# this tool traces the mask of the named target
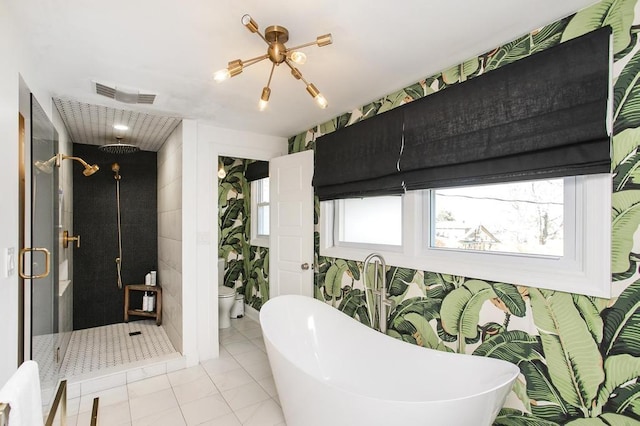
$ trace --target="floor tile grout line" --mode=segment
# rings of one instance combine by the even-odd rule
[[[236,370],[241,370],[250,378],[249,382],[240,386],[251,384],[257,384],[259,389],[263,391],[266,396],[265,399],[253,404],[234,410],[222,391],[215,382],[212,374],[201,362],[197,365],[201,372],[195,379],[191,379],[186,382],[174,385],[169,378],[169,375],[175,372],[166,372],[161,375],[165,376],[181,414],[183,421],[187,424],[187,419],[183,410],[183,406],[194,401],[188,401],[181,405],[176,392],[176,387],[191,383],[198,380],[202,377],[206,377],[222,400],[227,406],[239,424],[242,424],[238,412],[254,405],[263,404],[271,401],[277,405],[281,410],[282,408],[277,398],[277,390],[273,396],[260,381],[273,380],[273,375],[271,371],[269,376],[261,379],[254,377],[244,365],[254,365],[251,363],[247,364],[246,360],[241,363],[240,360],[245,354],[254,353],[267,355],[265,349],[257,344],[251,339],[259,339],[261,335],[255,336],[250,338],[243,335],[238,329],[231,329],[230,336],[242,337],[243,341],[247,341],[251,343],[252,349],[233,354],[228,351],[225,346],[231,343],[221,343],[221,349],[227,354],[222,357],[229,357],[238,365],[219,374],[223,374]],[[132,382],[125,385],[127,401],[129,406],[129,418],[133,426],[133,412],[129,387]],[[216,417],[210,420],[214,420],[219,417],[228,416],[224,414]],[[230,390],[239,386],[234,386]]]
[[[280,402],[274,397],[259,383],[258,379],[254,378],[251,374],[238,360],[235,355],[241,355],[242,353],[237,354],[233,354],[229,353],[230,356],[239,364],[241,369],[242,369],[251,377],[252,381],[258,385],[268,396],[268,400],[269,400],[273,401],[276,405],[282,409]],[[260,351],[266,355],[266,351],[256,345],[253,345]],[[220,344],[224,347],[226,345],[222,344]],[[236,419],[237,417],[239,421],[239,419],[236,413]],[[221,391],[221,395],[224,397],[224,396]],[[237,411],[233,410],[234,414],[235,413]],[[260,402],[259,403],[263,402],[267,400],[265,400]],[[272,373],[270,377],[273,377]],[[269,367],[270,369],[271,371],[271,367]],[[242,408],[246,408],[248,407],[244,407]],[[211,380],[213,381],[212,377]],[[245,353],[247,352],[242,352]],[[214,385],[215,387],[215,382]],[[226,397],[225,400],[226,402]]]
[[[182,406],[178,400],[177,396],[173,387],[173,386],[169,380],[167,374],[167,380],[169,381],[170,387],[175,399],[179,409],[181,415],[185,425],[188,425],[187,420],[185,416],[183,411]]]

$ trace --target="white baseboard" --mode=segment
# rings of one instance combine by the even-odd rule
[[[259,323],[259,311],[247,304],[245,304],[245,316],[250,319],[254,321]]]

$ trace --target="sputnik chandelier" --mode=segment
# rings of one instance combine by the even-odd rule
[[[237,59],[229,62],[227,68],[214,72],[214,78],[218,83],[240,74],[246,66],[247,67],[268,58],[272,63],[272,65],[267,84],[263,89],[259,103],[259,110],[264,110],[268,104],[271,91],[270,85],[275,67],[285,63],[291,70],[293,77],[304,82],[308,93],[313,97],[321,108],[327,108],[327,101],[314,84],[308,82],[296,66],[306,63],[306,55],[298,49],[314,45],[321,47],[332,44],[332,35],[328,34],[318,36],[315,41],[307,43],[289,49],[285,45],[289,38],[289,31],[283,26],[273,25],[266,28],[263,36],[258,30],[258,24],[246,13],[241,20],[250,32],[258,34],[268,46],[267,53],[244,61]]]

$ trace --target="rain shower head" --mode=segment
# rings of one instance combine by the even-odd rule
[[[130,144],[122,143],[122,138],[117,138],[117,143],[112,144],[108,144],[100,146],[99,149],[104,152],[112,154],[129,154],[138,152],[140,150],[137,146]]]

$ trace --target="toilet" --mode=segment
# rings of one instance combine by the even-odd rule
[[[225,259],[219,257],[218,262],[218,298],[219,304],[218,308],[219,316],[219,328],[227,328],[231,326],[230,317],[230,313],[235,301],[236,291],[232,288],[224,286],[224,279]]]

